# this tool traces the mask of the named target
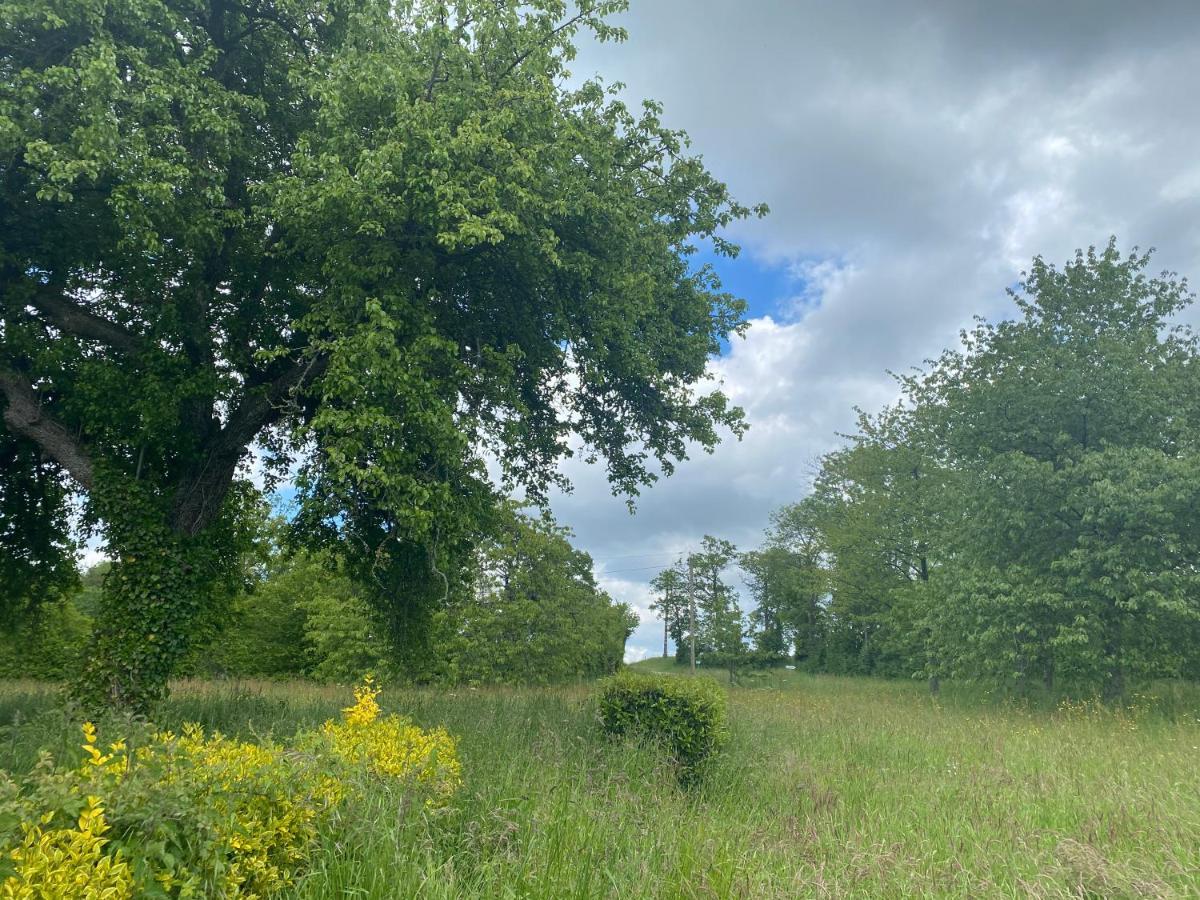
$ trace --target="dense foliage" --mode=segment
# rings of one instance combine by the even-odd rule
[[[637,616],[626,604],[614,602],[595,582],[591,558],[569,544],[570,531],[557,526],[549,516],[531,517],[507,508],[493,532],[477,547],[475,580],[470,591],[452,599],[435,621],[433,676],[449,683],[547,683],[612,674],[622,663],[626,640],[638,623]]]
[[[295,552],[279,542],[268,541],[260,569],[248,589],[233,600],[225,623],[211,642],[200,647],[184,668],[205,675],[275,678],[305,676],[327,681],[350,682],[369,672],[387,676],[397,675],[381,617],[366,599],[366,591],[349,576],[337,558],[328,553]],[[271,533],[279,536],[284,526],[276,522]]]
[[[392,680],[450,683],[550,683],[609,675],[618,668],[637,618],[626,604],[616,603],[596,585],[590,557],[570,546],[570,534],[547,515],[528,516],[510,504],[498,508],[488,534],[478,540],[469,584],[456,586],[432,621],[427,664],[419,668],[396,654],[384,614],[367,599],[370,591],[350,576],[344,563],[328,552],[313,554],[287,546],[285,522],[270,520],[246,563],[248,588],[229,602],[223,621],[212,626],[209,639],[196,645],[180,665],[181,673],[208,677],[269,678],[302,677],[320,681],[353,682],[368,672]],[[7,634],[0,633],[0,676],[63,680],[73,672],[93,627],[100,583],[110,567],[104,562],[83,575],[84,590],[41,607]]]
[[[227,624],[212,643],[196,654],[188,667],[199,674],[276,677],[305,676],[327,681],[352,681],[369,671],[391,679],[448,683],[546,683],[611,674],[621,663],[627,638],[638,622],[628,606],[616,603],[595,584],[590,557],[570,546],[568,531],[557,526],[548,515],[527,516],[508,503],[497,510],[487,534],[478,540],[467,585],[452,585],[442,609],[432,618],[427,659],[419,667],[413,657],[399,659],[388,637],[388,626],[383,613],[367,601],[368,590],[352,579],[334,556],[291,552],[280,544],[268,545],[259,582],[234,602]]]
[[[113,560],[80,693],[91,702],[148,708],[224,602],[235,598],[254,500],[244,465],[257,446],[270,480],[299,471],[298,531],[313,548],[336,548],[415,659],[426,658],[430,617],[468,559],[476,525],[493,503],[483,450],[532,498],[543,497],[571,444],[604,461],[615,488],[632,495],[696,446],[712,448],[720,425],[741,432],[742,413],[702,387],[707,359],[743,325],[743,306],[689,259],[699,241],[735,252],[715,231],[752,211],[734,202],[651,103],[632,111],[604,84],[565,77],[581,28],[604,40],[624,36],[606,20],[622,0],[564,2],[269,0],[251,5],[220,0],[10,0],[0,16],[0,453],[16,460],[0,469],[0,540],[6,542],[5,597],[30,597],[62,558],[65,503],[76,493]]]
[[[41,602],[59,600],[75,587],[76,575],[73,556],[74,546],[68,527],[68,493],[54,466],[43,458],[39,448],[32,442],[7,433],[0,422],[0,581],[0,627],[24,622]]]
[[[706,767],[728,738],[728,729],[725,693],[717,684],[707,679],[636,673],[626,669],[604,683],[599,691],[599,712],[604,731],[615,736],[630,736],[662,745],[678,768],[679,778],[685,783],[693,783],[702,776]]]
[[[847,446],[825,456],[811,496],[778,512],[763,549],[742,558],[754,595],[760,647],[789,645],[798,662],[816,671],[929,677],[935,691],[942,677],[978,679],[1021,693],[1039,688],[1120,698],[1133,680],[1200,675],[1200,519],[1200,347],[1193,332],[1177,323],[1193,297],[1173,275],[1147,276],[1148,255],[1122,256],[1113,245],[1080,254],[1061,270],[1038,258],[1013,296],[1020,316],[995,324],[981,321],[925,370],[901,379],[902,402],[876,415],[863,415]]]

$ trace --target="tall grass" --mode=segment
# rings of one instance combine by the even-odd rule
[[[669,766],[650,748],[608,742],[601,736],[589,689],[389,690],[381,700],[423,725],[442,724],[458,737],[466,784],[448,810],[432,813],[380,795],[336,822],[295,894],[303,898],[492,897],[1200,897],[1200,722],[1187,694],[1134,698],[1141,704],[1115,713],[1086,703],[1055,711],[986,702],[950,692],[939,704],[912,684],[776,673],[756,687],[731,689],[732,742],[700,789],[681,790]],[[166,725],[187,719],[239,735],[286,735],[336,714],[350,700],[347,689],[300,685],[183,683],[163,714]],[[53,727],[32,712],[48,702],[40,688],[27,684],[0,690],[0,715],[22,722],[0,735],[0,766],[27,764],[39,742],[54,746]]]

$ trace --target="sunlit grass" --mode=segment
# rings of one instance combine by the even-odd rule
[[[1200,897],[1200,722],[1187,691],[1135,699],[1134,708],[1116,713],[1085,704],[1058,711],[1026,709],[948,690],[938,703],[916,684],[811,676],[778,672],[731,691],[732,742],[702,788],[684,792],[654,750],[604,741],[599,731],[590,689],[389,689],[383,696],[385,711],[403,711],[421,726],[443,725],[458,738],[465,785],[447,809],[428,812],[378,797],[335,824],[296,893],[302,897],[1135,897]],[[348,688],[268,683],[180,683],[163,717],[173,723],[187,718],[237,735],[287,734],[329,718],[351,700]],[[27,764],[54,736],[35,717],[48,698],[41,687],[20,684],[0,691],[4,721],[26,722],[0,736],[0,765]]]

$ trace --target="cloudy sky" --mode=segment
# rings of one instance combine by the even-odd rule
[[[640,609],[644,622],[629,642],[630,659],[661,651],[661,627],[647,610],[649,577],[708,532],[750,548],[759,540],[771,508],[804,496],[815,460],[852,424],[854,405],[875,409],[894,396],[886,370],[906,370],[949,345],[974,314],[1003,317],[1012,310],[1004,292],[1036,253],[1061,263],[1078,247],[1104,243],[1114,233],[1123,247],[1157,247],[1157,267],[1200,278],[1200,3],[1190,2],[791,2],[764,0],[634,0],[624,45],[584,46],[573,70],[627,83],[630,100],[651,97],[665,103],[667,123],[690,132],[694,148],[743,201],[769,203],[771,216],[735,229],[745,253],[719,267],[727,285],[748,300],[753,327],[712,367],[728,394],[746,409],[752,428],[741,442],[726,441],[712,457],[700,453],[640,499],[636,516],[610,494],[601,471],[571,463],[575,492],[554,499],[554,512],[593,556],[606,589]]]

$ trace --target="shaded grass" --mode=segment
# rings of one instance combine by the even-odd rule
[[[678,789],[670,767],[652,749],[602,739],[589,689],[394,689],[383,694],[384,709],[404,712],[421,725],[442,724],[458,737],[466,784],[449,809],[433,814],[381,793],[336,822],[294,895],[307,898],[340,897],[1187,897],[1200,895],[1200,724],[1181,694],[1168,716],[1153,695],[1136,708],[1115,713],[1084,704],[1058,712],[981,702],[966,692],[934,701],[916,684],[776,673],[731,693],[732,742],[700,789]],[[271,734],[280,739],[330,717],[349,701],[348,689],[307,685],[181,683],[163,715],[164,725],[190,719],[241,736]],[[0,721],[23,723],[0,734],[0,765],[19,768],[36,754],[36,746],[66,746],[61,719],[34,714],[49,703],[44,687],[8,684],[0,692]]]

